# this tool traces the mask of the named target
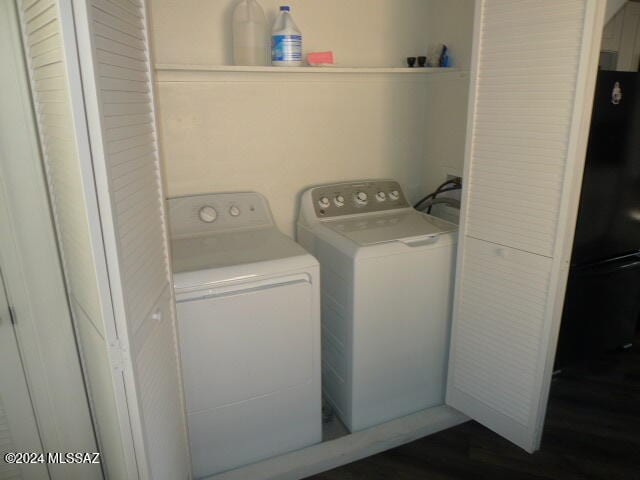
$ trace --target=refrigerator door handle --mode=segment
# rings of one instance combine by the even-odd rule
[[[629,263],[627,263],[615,268],[614,271],[619,271],[632,269],[636,268],[640,268],[640,260]]]
[[[639,254],[628,256],[618,260],[610,263],[606,263],[598,266],[594,266],[590,269],[593,273],[602,274],[606,274],[620,272],[640,268],[640,252]]]

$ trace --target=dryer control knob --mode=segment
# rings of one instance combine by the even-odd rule
[[[200,220],[206,223],[212,223],[216,220],[218,215],[216,209],[210,206],[203,206],[199,211],[199,216]]]
[[[237,217],[241,214],[241,210],[237,206],[233,205],[235,206],[230,207],[229,214],[233,217]]]
[[[325,197],[323,197],[319,199],[318,204],[320,208],[324,209],[329,208],[331,204],[329,198]]]
[[[366,205],[368,200],[368,196],[366,192],[358,191],[354,196],[355,203],[358,205]]]
[[[344,206],[345,202],[345,199],[343,195],[338,195],[334,198],[334,202],[337,207],[341,207]]]
[[[389,198],[392,200],[398,200],[400,195],[398,191],[396,190],[394,190],[389,193]]]
[[[376,193],[376,200],[379,202],[383,202],[386,200],[386,196],[385,192],[381,192],[383,191]]]

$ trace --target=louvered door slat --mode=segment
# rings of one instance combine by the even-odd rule
[[[136,125],[149,123],[153,120],[150,115],[140,114],[133,114],[135,115],[130,115],[115,117],[106,117],[104,121],[104,125],[106,129],[114,128],[118,128],[125,127],[131,125]]]
[[[130,166],[134,167],[124,176],[113,175],[113,186],[117,191],[121,191],[130,185],[134,185],[150,175],[154,175],[155,171],[146,163],[140,162],[139,166],[134,163]]]
[[[92,17],[97,24],[106,25],[113,29],[132,36],[142,41],[146,41],[144,35],[140,33],[140,28],[137,28],[98,8],[94,8],[92,11]]]
[[[118,38],[118,42],[111,39],[99,36],[96,36],[96,47],[102,50],[110,52],[115,52],[119,55],[137,60],[146,61],[145,51],[139,48],[135,48],[127,45],[127,42],[125,41],[126,37],[122,38]]]
[[[145,53],[144,43],[139,39],[126,33],[124,33],[116,29],[97,23],[95,26],[95,30],[97,37],[102,41],[106,41],[124,46],[124,47],[135,50],[134,52],[137,56]]]
[[[106,90],[117,91],[121,91],[144,92],[146,88],[146,80],[128,80],[120,79],[104,78],[104,85]]]
[[[26,42],[30,47],[32,47],[38,44],[47,40],[51,36],[58,32],[58,22],[52,22],[36,31],[32,32],[27,39]]]
[[[36,32],[49,24],[57,21],[57,12],[54,5],[49,5],[42,13],[29,19],[25,19],[26,23],[26,32],[30,35]]]
[[[116,5],[121,9],[126,11],[127,13],[139,18],[144,19],[140,12],[140,4],[126,0],[108,0],[112,3]]]
[[[122,162],[117,165],[114,165],[112,171],[112,177],[117,189],[118,182],[126,182],[126,177],[136,171],[147,166],[147,164],[144,160],[139,163],[131,162]],[[144,153],[143,155],[152,155],[152,151],[148,153]]]
[[[57,48],[57,43],[61,40],[53,38],[58,35],[57,32],[48,37],[51,41],[47,42],[47,41],[38,42],[31,47],[31,51],[34,58],[54,50]]]
[[[98,68],[100,73],[103,78],[136,80],[145,82],[148,81],[148,76],[146,72],[139,71],[127,69],[118,66],[101,64]]]
[[[24,17],[27,22],[32,22],[35,17],[41,14],[47,10],[54,7],[55,2],[52,0],[42,1],[34,3],[31,7],[27,8],[25,11]]]
[[[105,118],[112,116],[120,116],[134,114],[142,114],[149,113],[153,112],[148,103],[139,103],[137,104],[105,104],[103,109]]]
[[[61,64],[57,63],[40,69],[36,72],[35,71],[33,76],[34,80],[41,80],[47,78],[64,77],[64,72]]]

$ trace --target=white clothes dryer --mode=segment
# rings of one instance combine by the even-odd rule
[[[457,225],[419,212],[410,206],[399,184],[394,181],[382,180],[326,185],[309,189],[302,195],[297,230],[298,241],[320,261],[322,281],[322,322],[323,394],[350,431],[358,431],[444,402],[457,232]]]
[[[182,369],[194,477],[198,478],[232,469],[320,442],[322,435],[320,360],[319,263],[300,246],[276,229],[266,199],[258,193],[227,193],[182,197],[169,200],[171,243]]]

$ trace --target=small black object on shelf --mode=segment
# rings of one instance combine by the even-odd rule
[[[416,57],[407,57],[407,63],[410,68],[412,68],[415,66],[416,62]]]
[[[419,67],[425,67],[427,62],[427,57],[425,56],[420,56],[418,57],[417,58]]]

